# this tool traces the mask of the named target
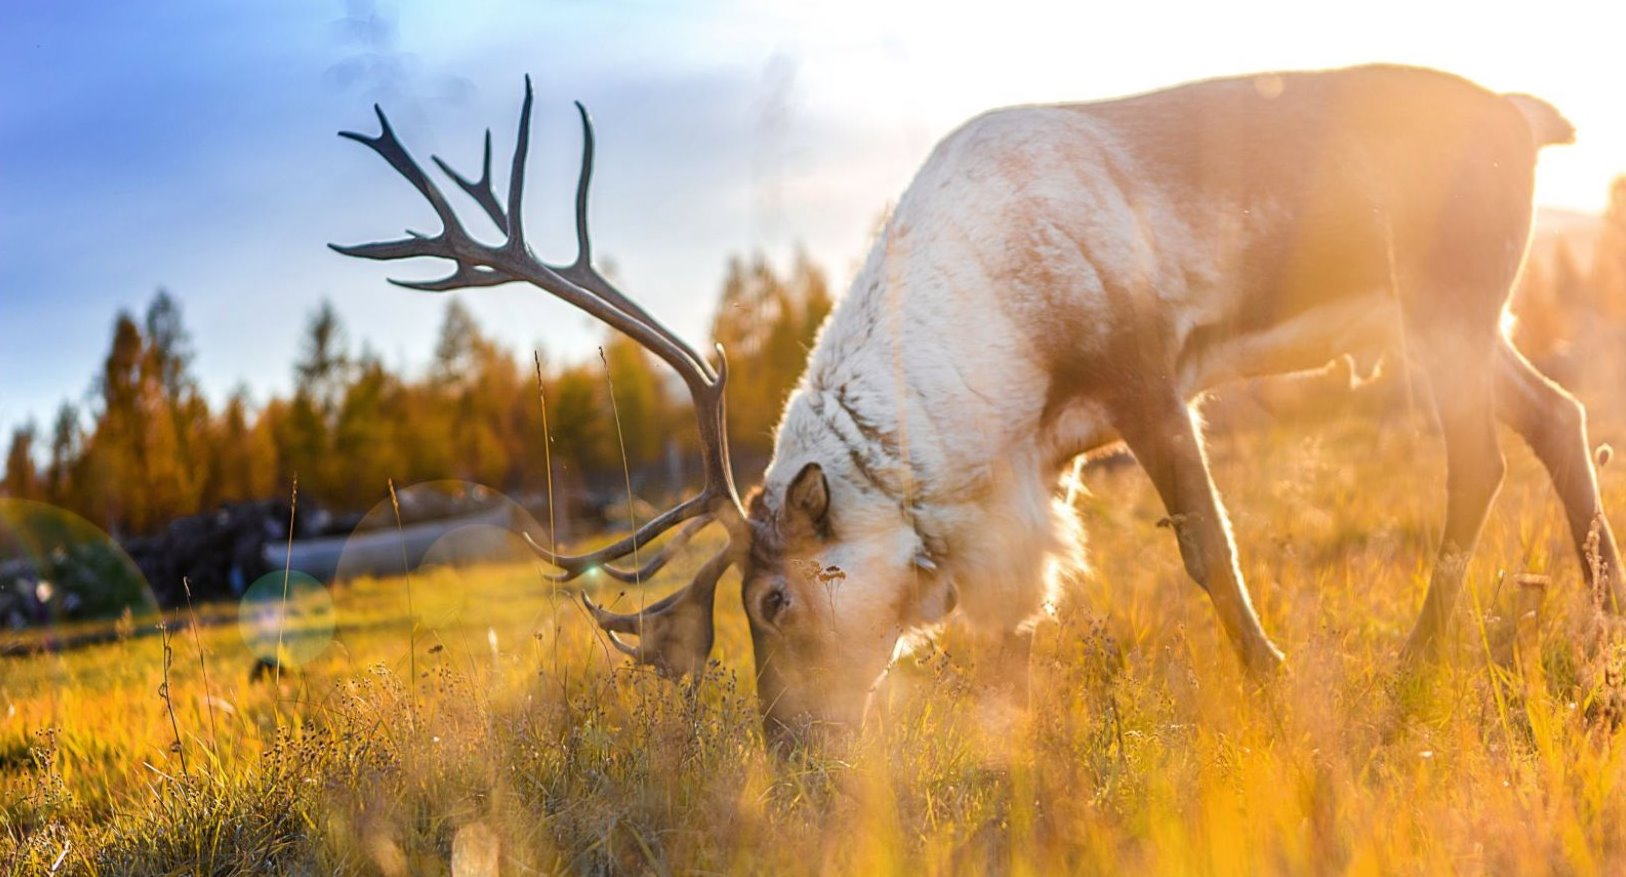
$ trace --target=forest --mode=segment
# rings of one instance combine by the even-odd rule
[[[459,298],[449,296],[434,348],[421,374],[393,372],[369,345],[355,346],[331,301],[309,314],[300,349],[292,352],[293,395],[257,401],[244,387],[212,406],[190,370],[196,348],[178,295],[159,289],[142,315],[119,313],[114,320],[108,351],[82,404],[64,402],[47,427],[25,422],[11,433],[0,496],[43,502],[72,511],[120,538],[152,533],[172,520],[243,501],[290,496],[296,476],[301,501],[336,511],[363,511],[388,496],[388,485],[455,479],[518,495],[540,495],[545,487],[543,420],[547,419],[556,489],[589,495],[622,486],[624,458],[641,494],[657,497],[683,486],[666,478],[697,453],[681,387],[640,346],[610,331],[593,359],[557,363],[544,351],[512,351],[489,337]],[[710,332],[730,359],[730,440],[740,460],[765,460],[780,406],[791,389],[832,301],[827,275],[801,253],[784,272],[760,255],[730,258]]]

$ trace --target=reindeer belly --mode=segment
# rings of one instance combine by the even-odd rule
[[[1179,354],[1179,376],[1181,392],[1190,397],[1230,380],[1318,370],[1340,356],[1354,355],[1359,373],[1368,374],[1378,358],[1398,342],[1400,322],[1398,308],[1387,291],[1373,291],[1365,295],[1338,299],[1248,331],[1236,331],[1221,324],[1200,325],[1186,335]]]

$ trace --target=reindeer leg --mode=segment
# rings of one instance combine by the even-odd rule
[[[1621,604],[1619,552],[1612,530],[1604,513],[1591,456],[1584,408],[1569,393],[1540,373],[1504,337],[1496,353],[1496,410],[1501,419],[1517,431],[1544,465],[1564,507],[1574,544],[1588,586],[1611,610],[1618,611],[1626,607]]]
[[[1212,481],[1195,419],[1187,404],[1172,394],[1162,403],[1147,407],[1144,399],[1138,401],[1133,415],[1120,419],[1120,431],[1125,441],[1155,485],[1169,514],[1168,522],[1175,531],[1185,567],[1191,578],[1208,592],[1222,624],[1250,672],[1262,676],[1277,668],[1283,659],[1262,628],[1237,565],[1235,548],[1224,508]]]
[[[1491,350],[1462,342],[1469,335],[1443,333],[1414,348],[1427,352],[1418,358],[1429,379],[1447,456],[1447,514],[1442,538],[1422,610],[1402,654],[1404,663],[1411,664],[1434,657],[1465,577],[1466,569],[1490,505],[1500,487],[1505,468],[1493,420]]]

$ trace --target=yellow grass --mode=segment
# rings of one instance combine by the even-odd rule
[[[1036,631],[1028,710],[985,691],[953,634],[892,671],[878,724],[852,747],[778,760],[762,751],[751,693],[749,642],[735,592],[722,593],[717,669],[689,699],[664,681],[627,669],[565,592],[555,596],[526,562],[429,571],[411,579],[419,626],[411,637],[403,580],[363,581],[335,590],[337,641],[317,659],[273,685],[248,682],[251,660],[234,623],[172,632],[168,691],[182,739],[178,750],[163,698],[163,644],[157,635],[0,663],[0,873],[453,873],[726,873],[1299,874],[1304,873],[1626,873],[1625,636],[1591,607],[1541,467],[1507,434],[1509,476],[1474,563],[1449,664],[1425,678],[1397,678],[1395,656],[1420,602],[1442,509],[1443,462],[1436,438],[1410,420],[1375,425],[1351,418],[1313,427],[1275,427],[1214,441],[1212,451],[1261,615],[1292,661],[1291,676],[1262,691],[1242,679],[1202,594],[1186,580],[1149,484],[1133,466],[1092,470],[1082,499],[1095,573],[1059,617]],[[1619,472],[1604,470],[1608,507],[1626,511]],[[1514,583],[1523,572],[1548,574],[1546,593]],[[196,650],[201,639],[210,683],[206,692]]]

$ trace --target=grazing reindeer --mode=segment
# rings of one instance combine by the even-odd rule
[[[592,269],[585,210],[594,135],[583,110],[585,148],[576,201],[578,258],[568,266],[545,265],[528,250],[520,220],[531,102],[528,82],[506,204],[491,189],[489,134],[480,181],[444,169],[507,236],[499,246],[476,242],[386,124],[377,139],[346,134],[379,152],[426,196],[444,225],[440,234],[336,249],[363,258],[443,257],[457,264],[449,278],[401,285],[430,291],[528,281],[630,335],[679,372],[693,396],[704,446],[704,490],[610,546],[574,557],[535,547],[567,580],[595,568],[626,582],[651,577],[700,526],[722,523],[730,540],[686,588],[630,616],[587,605],[624,652],[671,675],[702,669],[712,646],[714,588],[728,566],[741,565],[766,729],[775,737],[810,720],[853,723],[904,633],[959,608],[976,629],[1010,631],[1042,607],[1047,566],[1076,552],[1074,513],[1053,498],[1059,477],[1077,455],[1121,440],[1134,453],[1162,497],[1188,573],[1207,593],[1247,668],[1263,675],[1282,662],[1250,604],[1224,508],[1211,480],[1191,400],[1227,379],[1314,369],[1339,356],[1399,353],[1429,381],[1448,457],[1446,522],[1435,569],[1406,655],[1424,658],[1437,644],[1504,467],[1493,422],[1498,415],[1523,436],[1550,472],[1592,585],[1615,598],[1619,553],[1601,507],[1580,404],[1530,366],[1500,329],[1507,298],[1526,250],[1537,149],[1572,140],[1573,129],[1550,105],[1529,96],[1494,94],[1455,76],[1419,69],[1378,66],[1208,81],[1117,101],[997,110],[972,120],[940,143],[900,201],[852,288],[828,321],[779,427],[774,458],[747,509],[735,495],[723,425],[726,370],[687,345]],[[688,525],[638,571],[608,564],[684,521]]]

